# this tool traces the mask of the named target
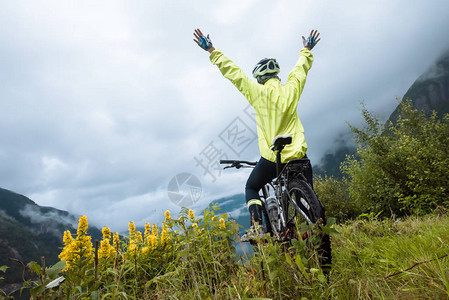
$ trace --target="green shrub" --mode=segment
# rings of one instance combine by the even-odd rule
[[[362,203],[370,211],[383,211],[390,215],[426,214],[439,206],[447,207],[449,203],[449,143],[449,114],[440,120],[435,113],[427,118],[424,113],[412,107],[408,101],[401,105],[401,115],[396,125],[389,124],[386,128],[373,113],[369,112],[363,107],[362,113],[366,123],[364,128],[360,129],[350,126],[359,145],[357,152],[359,160],[349,156],[342,165],[342,171],[349,179],[349,195],[356,203]]]
[[[324,177],[318,176],[314,178],[314,189],[319,198],[322,202],[325,208],[327,217],[334,217],[340,223],[350,219],[354,219],[364,211],[364,209],[361,204],[357,203],[349,196],[348,187],[349,183],[346,178],[339,179],[334,177]]]

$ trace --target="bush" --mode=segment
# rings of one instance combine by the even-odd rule
[[[360,203],[356,203],[349,195],[348,188],[349,183],[346,177],[341,179],[333,177],[324,177],[318,176],[314,178],[314,189],[317,195],[325,207],[327,217],[334,217],[340,223],[350,219],[354,219],[365,211]]]
[[[426,117],[424,113],[412,107],[409,101],[401,104],[401,115],[396,124],[382,125],[377,117],[363,107],[362,112],[366,123],[364,128],[359,129],[349,125],[359,146],[357,152],[359,160],[349,156],[342,165],[342,171],[349,179],[349,196],[357,203],[363,203],[369,211],[377,212],[382,211],[390,215],[398,216],[412,214],[422,215],[430,212],[439,206],[447,207],[449,203],[449,176],[447,171],[449,167],[449,114],[439,120],[435,112],[430,117]]]

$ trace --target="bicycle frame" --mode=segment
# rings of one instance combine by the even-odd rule
[[[281,171],[282,165],[279,158],[277,162],[277,168],[278,176],[269,183],[264,186],[261,190],[262,194],[260,197],[265,215],[268,220],[265,220],[268,231],[272,231],[273,234],[279,242],[285,240],[286,232],[284,236],[280,236],[287,227],[287,217],[285,209],[286,205],[285,201],[288,201],[295,209],[300,211],[304,218],[310,223],[310,219],[305,215],[294,200],[290,196],[287,190],[287,185],[291,176],[292,177],[300,178],[305,181],[307,181],[301,171],[290,167],[292,164],[287,163]],[[230,166],[226,166],[225,169],[234,167],[238,169],[243,168],[254,168],[257,162],[252,162],[236,160],[221,160],[220,164],[230,164]],[[276,216],[271,214],[269,208],[272,203],[268,203],[268,200],[274,200],[275,202],[274,206],[277,208],[277,212]],[[274,196],[270,196],[270,186],[272,187]]]
[[[286,140],[288,141],[285,136],[281,136],[281,141],[275,144],[276,138],[273,142],[276,153],[277,161],[276,160],[277,177],[267,184],[261,189],[263,195],[259,195],[262,203],[263,212],[267,229],[266,233],[271,232],[273,237],[282,242],[287,242],[293,238],[298,238],[299,233],[297,229],[298,221],[297,216],[302,216],[308,225],[316,223],[326,225],[326,221],[324,207],[317,197],[312,187],[308,182],[304,173],[311,163],[307,159],[302,159],[289,161],[282,167],[280,155]],[[322,255],[320,259],[320,263],[329,266],[332,260],[330,239],[328,234],[320,234],[321,241],[318,250]],[[244,167],[254,167],[258,162],[236,161],[227,160],[219,162],[222,163],[232,164],[224,168],[236,167],[238,169]],[[300,235],[303,239],[308,238],[309,232],[305,232],[306,236]],[[272,187],[274,196],[270,195],[270,186]],[[293,214],[290,213],[294,210]]]

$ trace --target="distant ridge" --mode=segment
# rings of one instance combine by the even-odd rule
[[[230,196],[221,198],[211,201],[210,208],[213,203],[217,204],[221,209],[215,213],[219,214],[226,213],[230,215],[238,224],[243,227],[239,230],[242,232],[249,228],[250,223],[249,214],[246,204],[245,195],[243,194],[238,194]]]
[[[0,266],[6,265],[10,268],[6,271],[5,280],[0,280],[0,288],[6,292],[12,291],[21,287],[22,281],[22,266],[17,262],[11,261],[10,258],[21,261],[25,264],[31,261],[35,261],[41,264],[41,257],[44,256],[46,265],[51,265],[59,261],[58,256],[61,250],[63,233],[66,230],[70,230],[75,235],[78,219],[66,211],[50,207],[43,207],[38,205],[33,201],[25,196],[6,189],[0,188]],[[89,233],[93,239],[101,239],[101,231],[93,226],[89,226]]]
[[[427,70],[415,81],[402,98],[401,102],[405,101],[409,99],[414,107],[425,112],[428,117],[434,109],[440,117],[449,113],[449,49]],[[400,107],[398,106],[389,117],[389,121],[395,123],[399,117],[400,111]]]
[[[420,76],[415,81],[410,87],[401,99],[401,104],[405,101],[410,100],[413,107],[423,111],[429,116],[435,110],[440,117],[449,113],[449,49]],[[339,178],[341,177],[341,173],[339,169],[340,165],[345,159],[346,155],[352,155],[356,153],[356,148],[349,140],[346,136],[341,136],[336,139],[336,147],[326,152],[319,163],[313,166],[314,170],[314,174],[332,176]],[[400,103],[391,114],[388,119],[387,124],[391,122],[395,124],[400,114]]]

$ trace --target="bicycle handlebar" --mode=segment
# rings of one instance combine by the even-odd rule
[[[250,168],[248,167],[254,166],[258,163],[257,162],[253,162],[236,160],[220,160],[220,164],[230,164],[230,166],[223,167],[225,168],[223,169],[230,168],[234,167],[238,169],[239,169],[243,167]],[[245,164],[249,166],[244,166]]]

